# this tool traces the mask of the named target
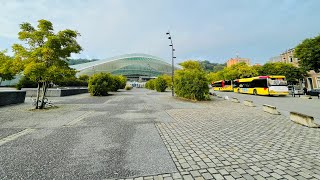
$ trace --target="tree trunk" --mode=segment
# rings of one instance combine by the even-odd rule
[[[45,104],[44,101],[46,94],[48,85],[47,82],[43,82],[43,94],[41,104],[40,109],[44,109]]]
[[[39,109],[39,103],[38,105],[39,101],[40,89],[40,82],[38,82],[37,92],[36,103],[36,109]]]

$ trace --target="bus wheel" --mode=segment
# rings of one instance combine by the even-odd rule
[[[255,89],[253,92],[254,95],[257,95],[257,91]]]

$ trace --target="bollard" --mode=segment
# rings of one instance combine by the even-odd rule
[[[277,110],[275,106],[271,106],[271,105],[264,104],[263,106],[263,110],[266,112],[270,113],[271,114],[280,115],[281,113]]]
[[[240,102],[237,98],[233,97],[231,101],[235,103],[240,103]]]
[[[251,107],[255,107],[255,104],[254,106],[253,101],[248,100],[244,100],[243,104],[244,102],[244,105]]]
[[[295,112],[290,112],[290,120],[296,123],[309,127],[315,128],[319,128],[320,126],[320,125],[315,123],[314,120],[315,119],[311,116],[306,115],[301,113]]]

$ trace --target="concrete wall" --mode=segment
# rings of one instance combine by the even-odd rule
[[[68,89],[48,89],[46,95],[48,97],[56,97],[67,96],[79,94],[86,93],[88,93],[88,89],[86,88],[70,88]],[[25,90],[26,92],[26,96],[29,97],[35,97],[37,94],[37,89],[35,88],[24,88],[21,90]],[[39,92],[42,93],[42,91]]]
[[[0,106],[3,106],[13,104],[23,103],[25,102],[26,92],[27,91],[23,91],[14,90],[10,91],[0,91]]]

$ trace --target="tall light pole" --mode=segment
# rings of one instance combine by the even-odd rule
[[[172,54],[172,96],[174,96],[174,58],[177,58],[174,56],[174,52],[175,50],[173,44],[172,38],[170,32],[167,32],[166,35],[168,35],[168,39],[170,40],[171,44],[168,46],[171,46]]]

